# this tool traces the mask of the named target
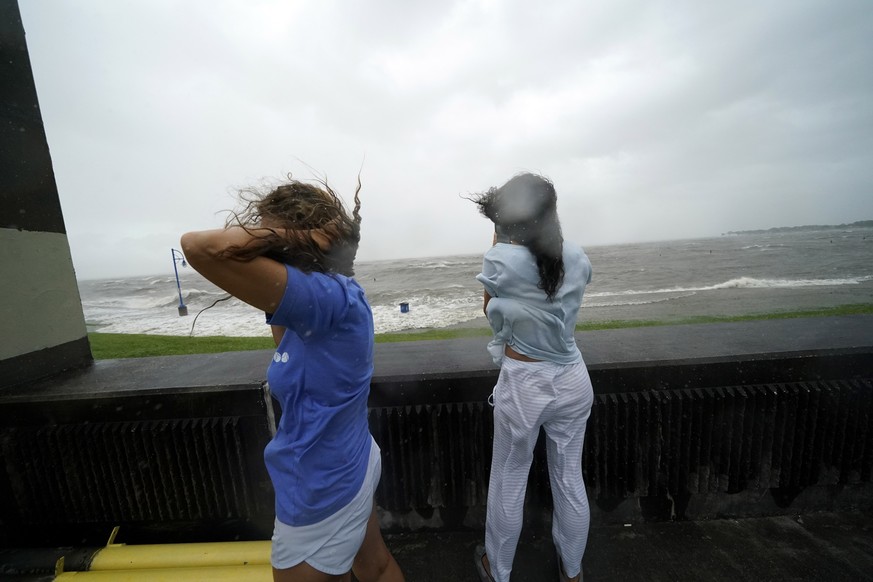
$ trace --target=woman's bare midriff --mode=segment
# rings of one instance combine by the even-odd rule
[[[507,344],[505,347],[504,352],[505,356],[515,360],[526,362],[538,362],[540,361],[519,353]]]

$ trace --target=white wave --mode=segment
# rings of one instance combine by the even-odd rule
[[[628,306],[639,306],[665,302],[685,297],[693,296],[697,292],[688,292],[686,293],[680,293],[665,297],[658,297],[651,299],[637,299],[639,300],[630,299],[611,301],[589,301],[587,294],[581,308],[619,307]]]
[[[164,335],[177,335],[186,336],[190,334],[196,317],[196,324],[193,332],[193,336],[226,336],[239,337],[270,336],[269,326],[265,324],[263,314],[251,308],[242,310],[232,309],[203,311],[197,318],[197,311],[189,309],[189,316],[179,316],[176,309],[154,309],[137,313],[122,313],[106,309],[91,309],[85,308],[85,318],[93,328],[100,332],[111,333]]]
[[[712,285],[691,287],[679,287],[648,290],[633,290],[586,293],[585,297],[600,297],[673,293],[698,292],[733,288],[737,289],[744,288],[749,289],[756,288],[760,289],[769,288],[794,288],[828,286],[856,285],[873,280],[873,276],[856,277],[832,279],[760,279],[748,277],[740,277]]]
[[[138,310],[145,309],[153,309],[178,305],[179,301],[178,296],[170,293],[164,293],[160,295],[144,297],[130,297],[119,303],[125,308]]]
[[[425,260],[419,263],[411,263],[408,267],[424,269],[434,269],[447,268],[464,265],[468,265],[471,261],[460,260],[462,261],[454,260],[441,259],[439,260]]]
[[[835,279],[757,279],[745,277],[730,280],[726,282],[708,287],[704,287],[699,290],[703,290],[733,288],[785,288],[850,285],[855,285],[873,279],[873,276],[860,277]]]
[[[409,312],[401,313],[399,306],[391,305],[372,305],[375,333],[381,333],[423,328],[440,328],[472,320],[482,315],[482,305],[480,297],[463,297],[445,300],[437,300],[426,298],[416,301],[409,301]]]
[[[423,328],[442,328],[481,317],[481,296],[466,295],[441,299],[425,296],[409,298],[409,311],[401,314],[399,304],[372,305],[375,333],[381,333]],[[106,333],[151,334],[158,335],[188,335],[199,309],[188,305],[189,315],[181,318],[175,308],[178,302],[176,297],[175,303],[138,310],[125,310],[113,305],[83,303],[85,317],[91,328]],[[265,324],[263,314],[239,301],[218,304],[215,308],[203,311],[197,319],[193,336],[269,336],[269,327]]]
[[[752,244],[754,245],[749,245],[741,247],[741,250],[753,250],[757,249],[762,251],[772,249],[783,248],[787,246],[783,244]]]
[[[168,284],[175,281],[174,277],[168,277],[151,277],[144,280],[149,285]]]
[[[434,269],[447,268],[453,265],[449,262],[443,261],[439,261],[435,262],[428,262],[410,265],[415,268],[428,269]]]

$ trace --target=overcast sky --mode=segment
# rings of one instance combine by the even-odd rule
[[[170,253],[183,231],[219,226],[235,203],[234,190],[291,172],[300,179],[322,174],[349,200],[362,162],[362,244],[357,258],[367,260],[484,252],[491,240],[491,227],[462,196],[499,185],[521,170],[548,175],[556,185],[565,237],[586,246],[719,235],[725,231],[873,219],[873,10],[868,0],[804,0],[707,2],[646,0],[460,1],[125,0],[26,0],[20,7],[77,276],[87,278],[172,272]]]

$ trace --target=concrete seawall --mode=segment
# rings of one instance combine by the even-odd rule
[[[858,316],[640,328],[580,333],[576,336],[594,383],[596,399],[588,429],[583,465],[595,520],[608,523],[752,516],[857,506],[870,503],[870,456],[873,449],[870,421],[873,369],[873,317]],[[399,527],[481,527],[490,461],[491,411],[485,403],[498,373],[484,349],[485,338],[381,346],[371,399],[371,428],[390,463],[394,454],[400,473],[387,472],[380,488],[387,524]],[[528,485],[528,520],[548,519],[551,502],[543,446],[540,441]]]
[[[579,333],[577,337],[597,392],[583,462],[595,524],[774,514],[873,507],[870,466],[873,459],[873,315],[627,329]],[[17,544],[105,540],[107,528],[120,524],[128,542],[176,541],[265,538],[272,528],[272,491],[260,455],[273,430],[275,410],[262,384],[270,351],[171,357],[99,361],[87,369],[47,381],[5,390],[0,396],[0,449],[5,469],[0,475],[2,538],[7,544],[14,530]],[[491,439],[491,411],[485,402],[498,373],[484,349],[487,338],[378,344],[370,404],[370,426],[383,450],[383,477],[377,496],[385,528],[397,530],[480,528],[483,522]],[[543,455],[538,454],[531,472],[528,495],[529,520],[547,520],[551,502]]]

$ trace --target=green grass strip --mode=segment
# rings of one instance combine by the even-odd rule
[[[136,334],[113,334],[94,332],[88,334],[94,359],[108,359],[193,354],[272,349],[274,345],[271,337],[236,337],[214,336],[197,337]],[[706,323],[740,322],[745,321],[866,314],[873,314],[873,304],[850,304],[841,306],[809,310],[735,316],[695,316],[686,318],[666,320],[622,320],[587,322],[578,324],[576,329],[582,331]],[[489,328],[457,328],[453,329],[437,329],[415,332],[376,334],[376,343],[454,339],[470,337],[487,337],[492,334]]]
[[[492,335],[491,328],[457,328],[453,329],[436,329],[420,331],[388,333],[376,334],[375,339],[376,343],[386,343],[431,340],[456,339],[470,337],[488,337]]]
[[[270,349],[276,347],[271,337],[239,337],[209,336],[197,337],[136,334],[121,334],[92,332],[88,334],[94,359],[107,359],[194,354]]]
[[[839,306],[806,310],[766,313],[729,316],[694,316],[683,318],[660,320],[622,320],[587,322],[581,323],[576,326],[576,331],[591,331],[596,330],[692,324],[737,322],[750,321],[835,316],[873,314],[873,303],[869,304],[850,304]]]

